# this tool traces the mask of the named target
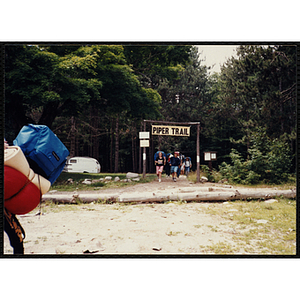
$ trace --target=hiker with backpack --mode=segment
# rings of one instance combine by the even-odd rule
[[[191,161],[189,157],[186,157],[184,164],[185,168],[185,173],[186,177],[188,177],[190,170],[192,166],[192,165]]]
[[[184,163],[185,157],[184,155],[179,153],[179,158],[181,162],[181,164],[180,168],[178,168],[177,176],[179,179],[180,175],[183,175],[184,173]]]
[[[174,152],[174,156],[172,158],[171,156],[170,162],[171,172],[173,181],[176,182],[176,180],[178,169],[179,168],[181,167],[181,161],[178,156],[179,153],[178,152]]]
[[[4,208],[4,230],[8,236],[9,240],[10,240],[10,244],[13,249],[13,254],[17,255],[18,254],[24,254],[24,250],[23,241],[25,238],[25,232],[15,215],[7,210],[8,209]],[[4,150],[9,148],[9,146],[5,139],[4,142]]]
[[[5,216],[4,229],[8,236],[11,244],[14,250],[14,254],[24,254],[23,241],[25,237],[25,233],[16,216],[26,214],[34,209],[41,203],[42,195],[48,192],[49,188],[55,181],[63,170],[69,151],[51,130],[46,125],[36,125],[30,124],[23,127],[16,138],[13,142],[14,146],[9,146],[4,140],[4,212]]]
[[[167,179],[170,175],[170,159],[172,155],[171,153],[168,153],[166,159],[165,170]]]
[[[161,178],[164,167],[166,163],[166,159],[161,151],[159,151],[155,161],[156,168],[156,172],[158,179],[159,182],[161,182]]]

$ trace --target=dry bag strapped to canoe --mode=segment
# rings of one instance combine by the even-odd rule
[[[31,168],[35,173],[39,174],[49,180],[52,185],[61,173],[65,165],[67,156],[69,155],[69,151],[64,145],[57,137],[47,126],[43,125],[38,125],[28,124],[30,125],[23,126],[15,140],[14,139],[13,144],[20,147],[28,161]]]

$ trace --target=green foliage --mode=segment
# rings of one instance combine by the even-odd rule
[[[282,139],[270,139],[263,130],[260,130],[251,137],[251,145],[249,149],[249,158],[245,161],[241,155],[235,148],[230,152],[231,164],[223,162],[220,167],[220,171],[222,176],[235,183],[248,184],[255,184],[261,181],[268,183],[276,183],[287,182],[289,179],[289,174],[291,166],[291,159],[290,148],[287,142]]]
[[[272,46],[244,45],[237,48],[237,55],[228,59],[221,69],[221,74],[209,74],[209,68],[201,64],[203,60],[195,47],[188,45],[82,45],[27,45],[6,45],[5,50],[5,135],[10,144],[22,126],[28,123],[44,124],[49,126],[72,151],[74,155],[94,157],[99,160],[105,171],[112,171],[114,162],[120,166],[120,170],[136,172],[140,164],[138,136],[142,120],[147,119],[182,122],[201,121],[201,151],[213,150],[218,152],[218,161],[213,165],[224,163],[221,169],[229,172],[236,182],[255,183],[262,180],[273,182],[288,180],[288,174],[296,168],[295,152],[296,148],[296,81],[295,77],[296,55],[295,46]],[[153,137],[154,150],[160,148],[167,152],[178,150],[196,162],[196,130],[192,125],[190,138],[166,137]],[[233,147],[238,151],[228,155]],[[214,176],[210,173],[206,175],[212,180]]]
[[[253,180],[255,177],[253,170],[250,175],[248,168],[248,163],[244,161],[240,154],[237,150],[233,149],[231,150],[230,156],[232,163],[232,165],[223,162],[220,167],[220,172],[224,178],[227,178],[230,182],[243,184],[250,183],[246,180]],[[251,183],[255,183],[256,182],[251,182]]]
[[[244,45],[237,48],[237,55],[228,59],[221,69],[221,73],[210,76],[210,83],[209,96],[211,100],[208,106],[209,110],[206,112],[204,134],[207,142],[211,144],[211,136],[214,136],[222,146],[218,151],[218,157],[228,162],[225,156],[229,153],[231,148],[235,148],[241,153],[249,152],[249,148],[251,144],[251,137],[255,132],[258,127],[265,127],[266,133],[271,139],[279,138],[284,134],[289,135],[289,142],[295,153],[295,140],[293,133],[295,129],[296,119],[296,85],[296,72],[295,50],[295,46],[285,47],[274,45],[267,46],[251,45]],[[295,169],[295,160],[293,164]]]
[[[94,190],[112,188],[117,188],[134,185],[141,183],[146,183],[151,182],[158,177],[155,175],[147,175],[146,178],[140,178],[140,181],[123,182],[122,180],[126,179],[126,174],[122,173],[113,173],[115,174],[107,173],[98,173],[100,174],[95,173],[91,174],[92,173],[70,173],[62,172],[51,188],[52,190],[65,191],[73,191],[90,190],[88,191]],[[90,179],[95,181],[90,184],[81,184],[85,179]],[[113,180],[107,181],[104,180],[106,176],[111,176]],[[120,179],[120,181],[113,181],[117,175]],[[67,180],[72,179],[73,183],[71,183]]]
[[[140,80],[144,87],[156,88],[162,78],[171,81],[178,79],[178,74],[189,61],[189,53],[191,49],[191,46],[161,45],[163,46],[153,45],[135,45],[133,46],[129,45],[124,47],[124,52],[128,63],[133,69],[136,75],[138,75]]]
[[[200,165],[200,177],[203,176],[205,176],[207,178],[209,182],[213,182],[215,181],[214,177],[212,173],[207,165]]]

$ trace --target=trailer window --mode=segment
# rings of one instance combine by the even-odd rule
[[[68,162],[73,163],[77,163],[77,160],[76,159],[72,159]]]

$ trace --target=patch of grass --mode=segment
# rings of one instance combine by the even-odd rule
[[[77,211],[79,208],[80,207],[76,204],[60,204],[58,205],[51,201],[47,201],[42,203],[41,210],[42,214],[52,212],[57,213],[65,211]],[[34,214],[39,212],[40,208],[38,207],[37,207],[30,213]]]
[[[189,233],[185,233],[184,236],[191,236],[193,235]]]
[[[242,245],[247,253],[260,254],[273,254],[296,255],[296,201],[282,198],[278,198],[278,202],[272,203],[270,204],[263,201],[240,201],[232,202],[230,208],[228,206],[221,204],[212,204],[204,211],[207,213],[221,216],[234,222],[231,226],[235,231],[235,235],[231,238]],[[258,220],[263,220],[267,223],[259,223]],[[228,211],[235,208],[238,211]],[[217,246],[217,251],[219,251]]]
[[[188,202],[177,197],[177,200],[173,201],[175,200],[169,201],[167,202],[171,203],[179,205],[182,205],[187,203]]]
[[[109,199],[105,198],[105,199],[100,198],[96,201],[95,202],[95,203],[100,204],[112,204],[116,203],[116,199],[108,198]]]
[[[62,172],[61,174],[52,186],[50,190],[66,191],[83,190],[95,190],[111,188],[117,188],[134,185],[140,183],[145,183],[150,182],[156,179],[158,177],[154,174],[149,174],[144,178],[140,177],[140,181],[123,182],[122,180],[127,178],[125,173],[99,173],[95,174],[87,173],[70,173]],[[91,184],[81,184],[86,179],[97,180],[103,179],[103,181],[97,181]],[[109,181],[104,181],[105,176],[110,176],[113,178]],[[120,179],[120,181],[113,181],[117,175]],[[72,182],[67,180],[72,179]]]
[[[228,244],[223,242],[220,242],[206,247],[200,246],[201,249],[202,247],[202,252],[206,253],[219,254],[232,254],[237,252],[237,249],[234,247]]]
[[[176,236],[180,233],[182,232],[176,232],[170,231],[169,233],[165,233],[169,236]]]
[[[201,228],[203,226],[198,224],[196,225],[192,225],[196,228]]]
[[[261,182],[256,184],[249,185],[241,184],[234,184],[235,187],[252,188],[275,188],[279,190],[295,189],[296,187],[296,183],[295,181],[291,181],[287,183],[277,184],[269,184]]]
[[[43,241],[44,242],[48,241],[47,240],[47,237],[45,236],[41,237],[36,237],[39,239]]]

